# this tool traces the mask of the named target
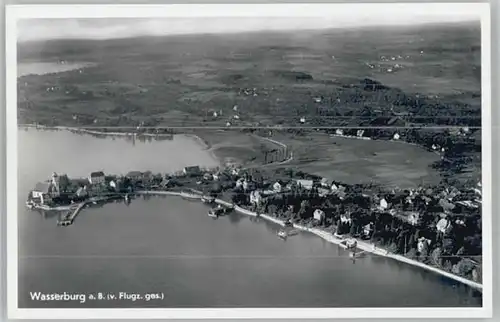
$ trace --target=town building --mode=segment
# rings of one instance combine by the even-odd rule
[[[397,217],[406,222],[414,226],[419,224],[421,218],[419,213],[417,212],[408,211],[406,212],[400,213],[396,215]]]
[[[329,184],[328,179],[324,178],[322,178],[320,182],[320,185],[325,188],[329,188]]]
[[[324,211],[320,209],[316,209],[313,214],[313,218],[318,221],[321,222],[323,221],[325,217],[325,213]]]
[[[100,171],[95,171],[97,172],[92,172],[89,176],[88,181],[89,179],[89,183],[94,185],[97,184],[104,184],[105,182],[105,176],[104,172]]]
[[[151,183],[153,181],[153,177],[154,177],[152,172],[150,171],[145,171],[142,175],[142,182],[145,183]]]
[[[383,197],[380,201],[379,208],[382,210],[386,210],[388,208],[388,204],[386,200]]]
[[[131,172],[127,173],[126,177],[130,179],[135,181],[142,180],[143,174],[142,172],[138,171],[129,171]]]
[[[241,188],[243,187],[244,179],[242,178],[240,178],[236,181],[235,186],[237,188]]]
[[[431,242],[431,240],[424,237],[420,237],[418,240],[417,245],[417,250],[419,253],[423,253],[426,249],[427,250]]]
[[[188,166],[190,167],[185,167],[183,170],[183,174],[187,176],[201,176],[202,174],[202,172],[199,166]]]
[[[262,197],[260,192],[256,190],[257,191],[252,191],[250,194],[250,203],[254,205],[259,205],[262,201]]]
[[[328,189],[320,187],[319,189],[318,187],[318,193],[320,197],[324,197],[330,194],[331,191]]]
[[[347,214],[341,214],[340,219],[341,223],[346,223],[350,224],[352,221],[351,217],[349,213],[345,213]]]
[[[53,185],[49,182],[40,182],[36,184],[35,188],[32,192],[32,198],[34,199],[38,199],[42,205],[50,202],[52,201],[53,191]]]
[[[85,186],[83,187],[79,187],[75,194],[76,196],[80,198],[88,196],[87,187]]]
[[[444,234],[447,232],[451,225],[450,221],[445,217],[443,218],[441,218],[436,225],[436,228],[439,233]]]
[[[70,185],[70,181],[67,175],[58,175],[55,171],[52,175],[51,181],[50,185],[51,184],[53,188],[52,197],[60,196],[61,192],[66,192]]]
[[[309,180],[299,179],[300,180],[296,180],[298,186],[299,186],[307,190],[311,190],[313,187],[313,180]]]
[[[365,237],[371,237],[371,236],[373,232],[373,224],[371,221],[370,223],[364,226],[363,227],[363,233]]]

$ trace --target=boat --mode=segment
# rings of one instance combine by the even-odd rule
[[[72,224],[72,221],[68,219],[64,219],[62,220],[58,220],[57,225],[60,226],[68,226]]]
[[[357,241],[354,239],[347,239],[345,244],[347,249],[356,249],[357,245]]]
[[[26,207],[30,209],[33,209],[34,207],[34,203],[31,201],[26,201]]]
[[[216,208],[213,208],[208,211],[208,216],[214,218],[218,218],[220,211],[220,210]]]
[[[364,251],[360,251],[362,252],[351,252],[349,253],[349,257],[354,258],[364,257],[363,256],[367,253]]]
[[[286,239],[288,235],[286,231],[285,230],[281,230],[277,232],[278,237],[279,237],[283,239]]]
[[[210,196],[202,196],[201,201],[204,203],[209,203],[207,204],[215,202],[215,198]]]
[[[336,232],[333,234],[334,237],[340,239],[344,239],[345,238],[344,235],[341,235]]]

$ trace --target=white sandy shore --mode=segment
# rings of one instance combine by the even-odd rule
[[[428,270],[469,286],[482,292],[482,284],[478,283],[445,271],[408,258],[401,255],[393,254],[383,249],[376,247],[372,244],[363,241],[357,240],[357,248],[366,252],[389,258],[415,266]],[[242,214],[256,217],[258,216],[266,220],[282,226],[286,225],[284,221],[265,214],[258,214],[249,210],[240,207],[220,199],[216,199],[215,202],[222,205],[229,206],[234,206],[234,210]],[[331,243],[342,246],[342,240],[336,237],[332,234],[326,231],[316,228],[311,228],[296,224],[293,224],[294,228],[312,233]],[[201,195],[195,194],[166,191],[142,191],[138,194],[179,196],[196,199],[201,199]]]

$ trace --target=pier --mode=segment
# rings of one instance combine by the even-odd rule
[[[75,207],[69,210],[63,218],[62,218],[57,222],[58,226],[68,226],[72,224],[73,224],[74,220],[83,208],[87,205],[91,203],[96,203],[101,201],[105,201],[120,198],[118,197],[122,197],[118,195],[112,195],[114,196],[99,197],[95,197],[91,198],[88,200],[80,203]]]

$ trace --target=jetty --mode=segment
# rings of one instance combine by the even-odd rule
[[[68,226],[72,224],[73,224],[74,220],[85,206],[91,203],[95,204],[95,203],[103,201],[106,201],[119,198],[121,196],[115,195],[111,196],[93,197],[90,199],[80,203],[75,206],[73,205],[71,209],[67,212],[65,216],[58,220],[57,225],[60,226]]]

